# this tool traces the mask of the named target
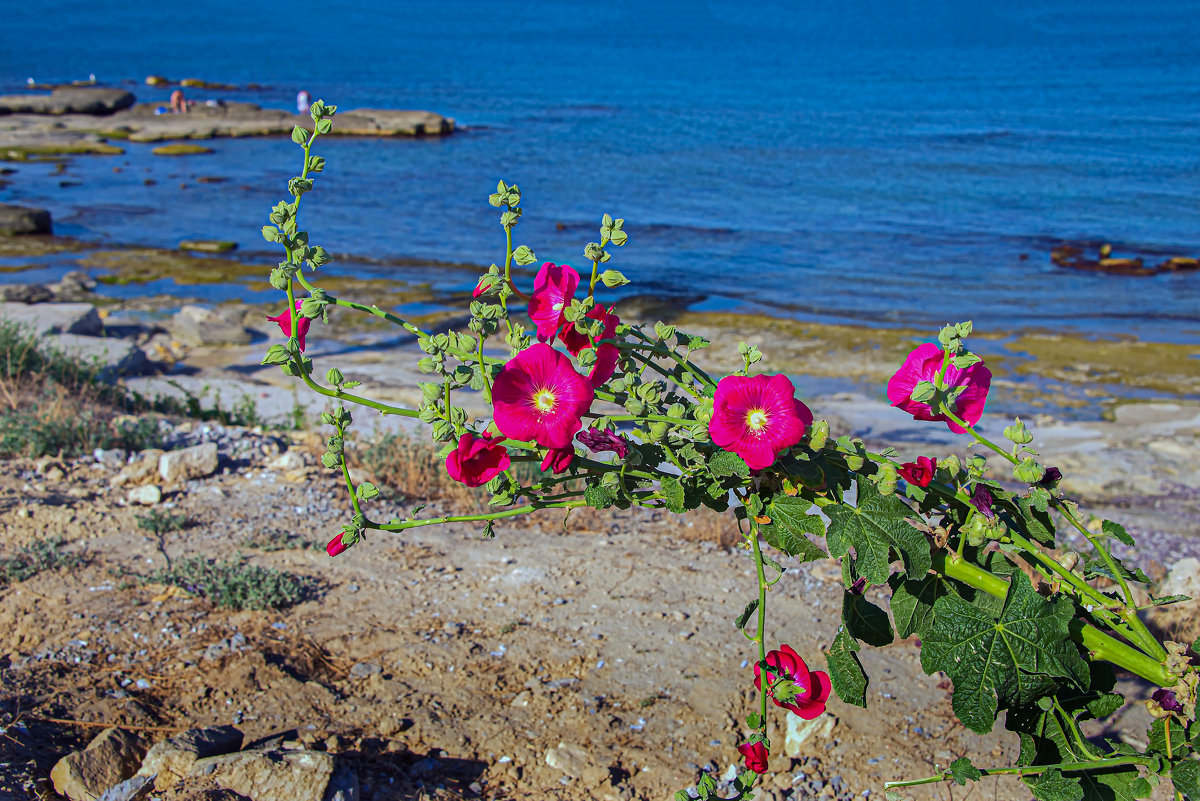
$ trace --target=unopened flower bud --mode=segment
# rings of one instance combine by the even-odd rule
[[[342,534],[339,534],[329,541],[326,548],[327,552],[330,557],[336,557],[347,549],[348,546],[343,543],[343,538]]]

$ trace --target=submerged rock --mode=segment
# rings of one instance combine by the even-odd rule
[[[52,234],[52,219],[49,211],[42,209],[9,204],[0,204],[0,235]]]

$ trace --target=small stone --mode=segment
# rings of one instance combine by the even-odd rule
[[[820,739],[827,738],[832,732],[837,724],[837,719],[832,715],[825,713],[811,720],[804,720],[796,715],[788,715],[786,733],[784,743],[784,754],[793,758],[799,758],[806,755],[806,749],[805,744],[811,739],[816,738]]]
[[[98,449],[94,449],[93,457],[97,463],[111,469],[120,469],[127,465],[128,455],[126,451],[118,448],[110,449]]]
[[[154,776],[135,776],[108,789],[97,801],[143,801],[154,791]]]
[[[0,235],[50,234],[52,230],[51,213],[43,209],[7,204],[0,204]]]
[[[358,662],[350,669],[350,674],[357,678],[364,678],[381,673],[382,669],[379,664],[371,662]]]
[[[108,728],[90,742],[85,750],[71,753],[59,760],[52,769],[50,777],[56,792],[75,801],[93,801],[110,787],[134,775],[146,751],[146,744],[136,735],[114,728]]]
[[[590,765],[589,753],[584,748],[576,744],[561,742],[557,747],[547,750],[545,757],[546,764],[570,776],[581,777],[583,773]]]
[[[175,483],[208,476],[216,472],[218,465],[217,445],[213,441],[177,450],[164,453],[159,460],[159,472],[164,482]]]
[[[128,503],[132,505],[154,506],[161,502],[162,498],[162,492],[159,486],[152,484],[143,486],[136,487],[130,490],[127,496]]]
[[[138,454],[133,461],[123,467],[118,475],[110,480],[110,486],[117,487],[132,484],[144,483],[157,475],[160,459],[164,452],[157,449],[151,449]]]
[[[303,456],[296,450],[289,450],[267,461],[265,466],[268,469],[286,472],[296,470],[302,470],[305,466],[305,462]]]

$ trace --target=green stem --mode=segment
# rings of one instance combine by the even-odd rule
[[[461,522],[475,522],[501,519],[526,514],[540,509],[563,508],[576,508],[587,504],[582,500],[571,500],[545,504],[532,502],[523,506],[493,512],[470,515],[458,515],[424,519],[401,521],[397,523],[378,524],[368,521],[365,525],[370,528],[386,531],[401,531],[422,526]]]
[[[420,417],[418,411],[386,404],[343,391],[331,390],[318,384],[302,369],[302,365],[297,360],[293,362],[307,386],[315,392],[324,396],[341,400],[348,401],[380,411],[381,413],[413,418]]]
[[[756,519],[750,518],[751,529],[749,536],[755,563],[758,586],[758,602],[755,640],[758,646],[758,663],[765,663],[766,659],[765,634],[767,584],[761,547],[759,541],[759,525]],[[761,729],[765,733],[766,729],[768,677],[763,675],[762,689],[760,691],[760,717]]]
[[[1054,769],[1058,769],[1065,773],[1074,771],[1097,770],[1127,765],[1138,765],[1145,766],[1150,764],[1150,758],[1130,756],[1106,758],[1093,761],[1075,762],[1046,765],[1016,766],[1000,768],[979,769],[983,776],[1011,775],[1026,776],[1039,774]],[[952,777],[952,771],[946,770],[934,775],[920,779],[884,783],[885,789],[915,786],[945,781]]]

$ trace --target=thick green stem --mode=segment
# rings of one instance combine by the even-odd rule
[[[1013,775],[1023,776],[1036,775],[1054,769],[1058,769],[1065,773],[1074,771],[1097,770],[1128,765],[1149,765],[1151,760],[1145,757],[1132,757],[1115,757],[1091,761],[1075,762],[1047,765],[1016,766],[999,768],[980,769],[980,773],[984,776]],[[952,779],[952,771],[946,770],[934,775],[920,779],[884,783],[885,789],[916,786],[944,781]]]
[[[758,601],[755,639],[758,647],[758,660],[760,664],[766,662],[765,629],[767,584],[761,547],[759,541],[759,523],[751,517],[750,543],[752,547],[755,563],[758,587]],[[760,692],[760,721],[762,732],[766,731],[767,700],[770,677],[763,674]]]
[[[581,499],[546,504],[532,503],[523,506],[481,514],[446,516],[434,518],[405,520],[397,523],[378,524],[368,521],[365,527],[386,531],[401,531],[412,528],[440,524],[460,522],[477,522],[501,519],[526,514],[541,509],[566,508],[576,508],[587,504]]]

